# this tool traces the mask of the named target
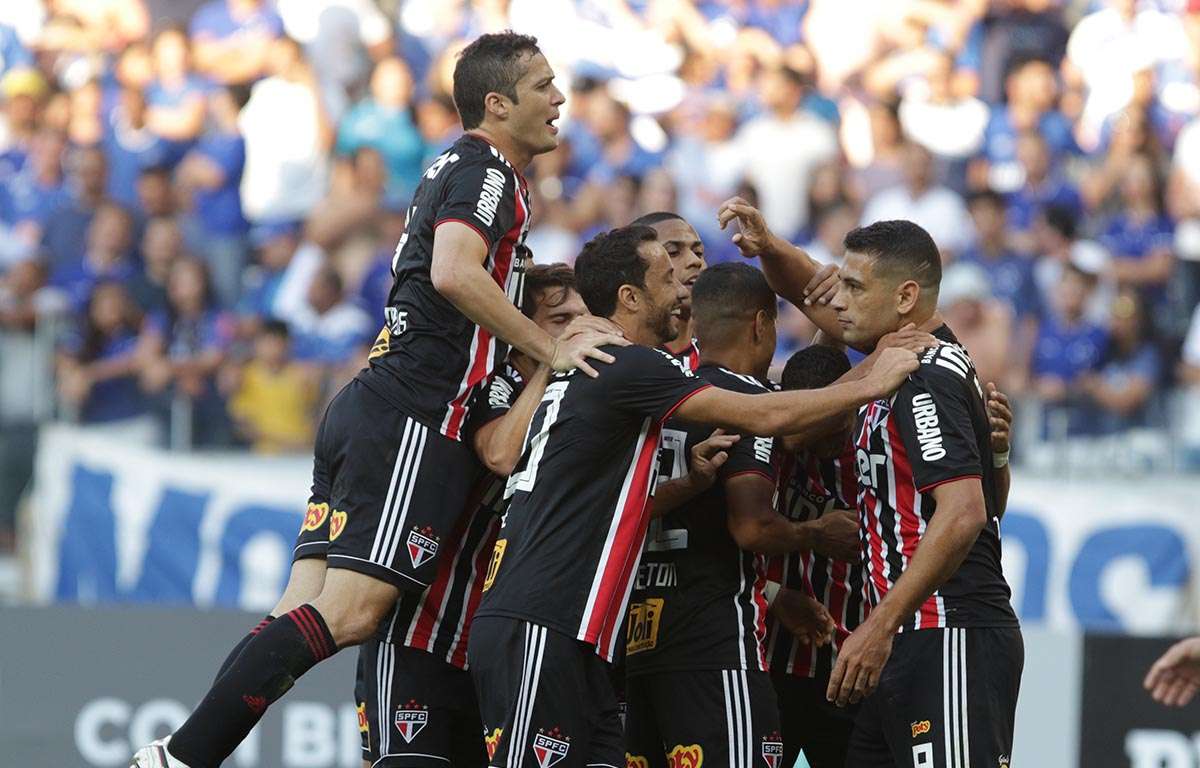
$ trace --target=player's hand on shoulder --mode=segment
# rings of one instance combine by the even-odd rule
[[[740,435],[731,435],[718,428],[708,438],[692,447],[690,453],[691,459],[689,471],[689,481],[697,491],[705,490],[712,486],[720,469],[728,459],[728,449],[740,440]]]
[[[827,305],[833,300],[840,286],[840,271],[836,264],[825,264],[818,269],[803,290],[804,300],[805,305]]]
[[[1190,637],[1176,643],[1163,654],[1152,666],[1148,672],[1144,681],[1144,686],[1154,700],[1162,705],[1179,707],[1188,704],[1200,690],[1200,637]]]
[[[767,247],[771,238],[771,233],[760,211],[741,197],[733,197],[723,202],[718,210],[718,222],[721,229],[726,229],[729,224],[736,221],[739,231],[733,234],[731,240],[745,257],[753,257],[763,252]]]
[[[827,688],[827,699],[840,707],[860,701],[874,691],[878,684],[883,669],[891,653],[894,634],[869,618],[843,642]]]
[[[875,395],[879,397],[886,396],[898,388],[906,380],[909,375],[917,370],[919,366],[917,354],[907,349],[892,347],[882,351],[866,378],[874,387]]]
[[[593,378],[599,375],[586,360],[591,359],[610,364],[616,360],[613,356],[598,349],[605,345],[627,346],[631,343],[624,336],[619,326],[606,319],[588,315],[577,317],[570,323],[555,343],[551,364],[553,370],[563,372],[577,368]]]
[[[1011,447],[1011,429],[1013,417],[1008,398],[1003,392],[999,391],[994,383],[989,382],[987,386],[986,407],[991,429],[990,438],[993,452],[1003,454],[1009,452]]]
[[[884,335],[878,342],[877,347],[881,349],[896,348],[911,350],[914,354],[921,355],[925,350],[939,345],[939,340],[931,334],[918,330],[915,324],[909,323],[898,330]]]
[[[857,563],[861,558],[861,548],[859,532],[859,521],[856,511],[836,509],[819,517],[815,522],[816,535],[813,544],[813,551],[820,555],[845,562]]]
[[[836,626],[827,609],[810,595],[795,589],[781,588],[772,603],[770,610],[786,629],[803,642],[816,647],[823,646],[831,641]]]

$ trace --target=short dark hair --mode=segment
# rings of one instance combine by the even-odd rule
[[[665,211],[660,211],[645,214],[632,221],[630,225],[651,226],[667,221],[673,220],[686,221],[683,217],[677,213]]]
[[[500,93],[517,103],[516,85],[525,72],[520,60],[526,55],[540,52],[536,38],[510,31],[482,35],[461,51],[453,73],[453,99],[464,129],[468,130],[479,126],[483,121],[485,113],[485,99],[490,92]]]
[[[793,354],[786,363],[781,376],[781,386],[786,390],[818,389],[829,386],[851,369],[851,364],[845,352],[833,347],[817,344],[813,344]]]
[[[723,331],[724,324],[736,320],[741,320],[763,310],[773,317],[778,312],[777,298],[761,271],[742,262],[726,262],[712,266],[700,273],[692,289],[691,309],[698,337],[703,347],[706,338],[716,342]]]
[[[592,314],[602,317],[609,317],[615,312],[619,290],[622,285],[632,285],[644,289],[648,264],[638,251],[644,242],[655,242],[658,236],[649,226],[629,225],[596,235],[583,248],[575,263],[575,272],[579,293]]]
[[[910,220],[885,220],[851,230],[844,238],[843,245],[846,250],[872,257],[877,265],[904,280],[914,280],[923,288],[933,291],[935,296],[942,276],[942,266],[939,251],[933,239],[925,229]]]
[[[525,270],[522,304],[522,312],[528,317],[533,317],[539,303],[539,298],[549,291],[557,290],[557,294],[554,298],[547,297],[549,306],[556,307],[565,301],[570,291],[576,289],[575,273],[572,267],[564,263],[553,263],[555,264],[533,265]]]
[[[995,190],[990,188],[986,188],[969,193],[967,200],[968,208],[981,203],[985,204],[997,209],[1004,210],[1007,206],[1004,196]]]
[[[271,336],[275,336],[286,340],[290,338],[290,329],[286,322],[275,318],[271,318],[263,321],[260,331],[262,335]]]

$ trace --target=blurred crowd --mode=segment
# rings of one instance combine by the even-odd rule
[[[1037,404],[1036,433],[1041,438],[1164,432],[1167,424],[1195,464],[1200,457],[1200,409],[1177,405],[1200,380],[1200,2],[1192,0],[78,0],[26,0],[0,4],[0,435],[1,498],[26,470],[38,423],[53,416],[95,425],[150,420],[171,445],[293,451],[310,446],[315,416],[332,391],[363,363],[390,280],[390,259],[421,171],[460,131],[449,88],[456,52],[476,34],[510,27],[538,36],[568,95],[560,150],[538,158],[528,174],[535,201],[530,244],[538,262],[571,261],[588,236],[654,210],[678,210],[700,231],[710,263],[739,257],[714,217],[718,202],[737,193],[759,206],[774,229],[822,260],[837,262],[844,233],[861,222],[908,217],[928,228],[944,253],[943,308],[986,379]],[[798,312],[783,308],[780,359],[807,342],[814,330]]]

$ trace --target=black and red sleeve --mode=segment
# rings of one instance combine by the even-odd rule
[[[955,372],[934,366],[924,366],[899,389],[892,409],[893,425],[888,431],[894,446],[898,441],[909,464],[916,490],[923,493],[938,485],[955,480],[982,476],[980,449],[972,416],[970,383]],[[897,472],[903,469],[897,459]]]
[[[467,225],[479,234],[489,249],[515,226],[517,206],[517,192],[515,173],[496,158],[471,157],[453,163],[441,172],[447,175],[442,198],[436,213],[435,228],[443,223],[453,221]]]

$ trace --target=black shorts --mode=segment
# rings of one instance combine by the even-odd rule
[[[468,655],[470,669],[479,697],[490,765],[511,768],[583,768],[620,768],[625,765],[618,706],[611,678],[611,666],[594,652],[591,646],[548,628],[522,620],[490,616],[475,618],[470,633]]]
[[[753,670],[690,670],[636,675],[627,679],[626,749],[629,768],[724,766],[733,768],[791,768],[785,761],[776,697],[768,672]]]
[[[312,492],[293,558],[326,557],[328,566],[362,572],[406,590],[423,590],[436,576],[440,541],[450,533],[466,505],[467,495],[483,470],[469,446],[445,437],[395,408],[355,378],[331,402],[319,427],[315,444]]]
[[[487,765],[482,728],[474,689],[469,673],[423,651],[376,640],[370,640],[360,645],[355,696],[358,707],[363,760],[381,768],[444,768],[448,764],[456,768],[482,768]]]
[[[811,768],[841,768],[845,767],[849,740],[859,705],[840,708],[826,699],[829,677],[804,678],[784,673],[772,673],[772,680],[778,697],[781,726],[784,742],[784,764],[789,767],[795,764],[798,755],[802,750]]]
[[[1011,758],[1015,712],[1024,657],[1023,642],[1018,628],[922,629],[898,634],[876,690],[862,702],[851,737],[847,765],[866,768],[899,766],[916,768],[1006,765]]]

